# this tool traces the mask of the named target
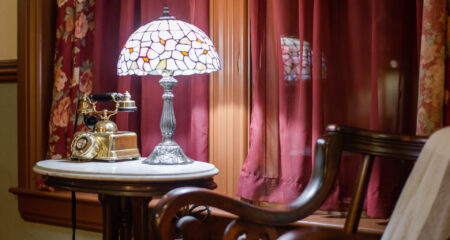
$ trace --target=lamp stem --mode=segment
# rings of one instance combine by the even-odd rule
[[[181,148],[173,139],[174,134],[176,127],[176,121],[174,112],[173,107],[173,100],[174,96],[172,91],[177,82],[177,80],[170,75],[169,76],[165,76],[159,81],[160,85],[164,88],[164,92],[162,97],[164,101],[162,114],[160,122],[160,127],[162,135],[162,141],[155,147],[153,151],[148,158],[143,161],[143,163],[154,165],[165,165],[186,164],[191,163],[194,161],[186,156]]]
[[[164,100],[163,106],[163,110],[160,122],[160,127],[162,135],[162,142],[173,141],[173,138],[176,127],[176,121],[173,108],[173,100],[174,96],[172,91],[174,86],[177,84],[177,80],[172,77],[163,77],[159,82],[162,87],[164,88],[164,92],[162,97]]]

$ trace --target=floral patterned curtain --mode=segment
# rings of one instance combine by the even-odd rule
[[[65,158],[69,157],[71,140],[73,136],[77,104],[79,96],[85,93],[89,94],[92,90],[93,82],[92,65],[94,18],[94,0],[57,0],[58,9],[56,31],[56,42],[54,62],[54,75],[53,98],[51,108],[49,127],[49,140],[48,157],[53,158]],[[79,119],[77,128],[81,129],[83,125],[83,121]]]
[[[448,103],[450,84],[450,75],[448,58],[450,55],[450,41],[448,0],[425,0],[423,7],[423,18],[421,42],[420,68],[419,83],[416,135],[428,136],[435,131],[442,127],[450,124],[450,107]]]

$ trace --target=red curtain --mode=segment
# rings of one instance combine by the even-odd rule
[[[417,135],[429,136],[435,131],[445,126],[450,125],[450,106],[449,102],[450,90],[450,62],[448,59],[450,55],[450,26],[449,22],[450,16],[448,1],[442,0],[431,0],[424,2],[422,36],[420,66],[420,71],[417,116],[417,127],[416,131]]]
[[[47,154],[49,158],[66,158],[70,156],[70,143],[74,133],[75,116],[77,105],[77,100],[81,94],[90,94],[92,91],[92,65],[94,34],[94,4],[93,0],[84,1],[70,0],[57,0],[58,10],[56,28],[56,32],[54,66],[54,76],[53,97],[50,115],[49,130],[49,146]],[[83,128],[81,119],[79,119],[77,129]]]
[[[62,2],[58,12],[58,19],[64,23],[67,17],[67,11],[73,11],[72,4],[80,2],[91,7],[86,15],[93,17],[90,22],[93,32],[91,40],[87,42],[89,48],[82,51],[89,55],[91,70],[91,89],[93,93],[129,91],[138,106],[138,112],[132,113],[120,113],[114,118],[120,130],[126,130],[135,131],[138,135],[141,155],[146,157],[161,140],[161,134],[159,124],[163,104],[162,97],[163,89],[158,82],[161,76],[152,76],[138,77],[134,76],[118,77],[116,71],[118,56],[129,35],[139,27],[161,16],[164,3],[168,5],[171,14],[177,18],[195,25],[208,34],[209,9],[208,0],[186,0],[182,1],[170,0],[116,0],[112,1],[100,0],[92,1],[67,0]],[[177,76],[178,83],[174,90],[174,109],[177,122],[177,127],[174,139],[180,145],[187,155],[193,159],[201,161],[208,161],[208,130],[209,126],[208,113],[209,86],[208,75]],[[57,142],[50,142],[50,148],[49,155],[55,157],[68,157],[70,153],[70,144],[73,134],[70,130],[70,126],[64,126],[61,131],[68,133],[63,136],[58,132],[53,132],[52,136],[61,135],[62,140]],[[77,89],[69,98],[73,104],[71,111],[65,113],[68,118],[73,118],[75,110],[75,102],[80,93]],[[73,42],[69,41],[57,45],[56,53],[68,47]],[[65,51],[65,60],[77,55],[72,51]],[[73,68],[69,59],[68,60],[67,69]],[[66,75],[69,79],[72,76],[69,71]],[[50,125],[55,124],[52,119]]]
[[[287,203],[297,197],[309,181],[312,166],[313,144],[328,123],[336,123],[397,133],[414,134],[417,100],[418,54],[421,7],[420,1],[358,0],[335,1],[331,0],[250,0],[252,77],[253,89],[249,153],[243,167],[238,188],[238,196],[252,200]],[[410,168],[408,164],[393,164],[388,161],[377,160],[374,166],[367,196],[367,211],[370,216],[385,217],[390,213]],[[337,187],[322,208],[326,210],[344,210],[352,194],[353,182],[359,162],[359,156],[344,155]]]

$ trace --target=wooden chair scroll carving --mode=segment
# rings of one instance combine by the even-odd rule
[[[345,224],[345,231],[349,233],[356,232],[374,157],[385,157],[408,160],[416,160],[426,140],[425,138],[387,134],[355,128],[336,125],[329,125],[326,130],[326,134],[316,141],[315,150],[315,156],[312,176],[308,185],[302,194],[295,200],[287,206],[275,209],[259,207],[221,195],[209,190],[191,187],[185,187],[172,190],[163,197],[155,209],[153,220],[157,233],[161,239],[165,240],[173,238],[169,234],[174,216],[183,207],[190,204],[198,204],[207,205],[218,208],[238,216],[238,218],[230,223],[225,230],[223,239],[238,239],[241,235],[249,239],[275,239],[282,233],[273,227],[287,225],[308,216],[318,209],[332,190],[338,173],[342,151],[347,151],[363,154],[364,158],[360,169],[353,198]],[[199,231],[208,231],[200,226],[201,222],[192,218],[182,219],[177,224],[185,239],[206,239],[210,238],[207,232],[199,235]]]

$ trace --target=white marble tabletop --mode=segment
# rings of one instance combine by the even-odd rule
[[[143,159],[138,160],[115,162],[105,162],[93,161],[85,162],[71,161],[64,158],[59,160],[46,160],[40,161],[32,168],[36,173],[56,177],[76,179],[112,181],[170,181],[189,180],[205,178],[209,178],[219,173],[218,170],[213,164],[203,162],[195,161],[191,164],[177,165],[154,165],[142,164]]]

